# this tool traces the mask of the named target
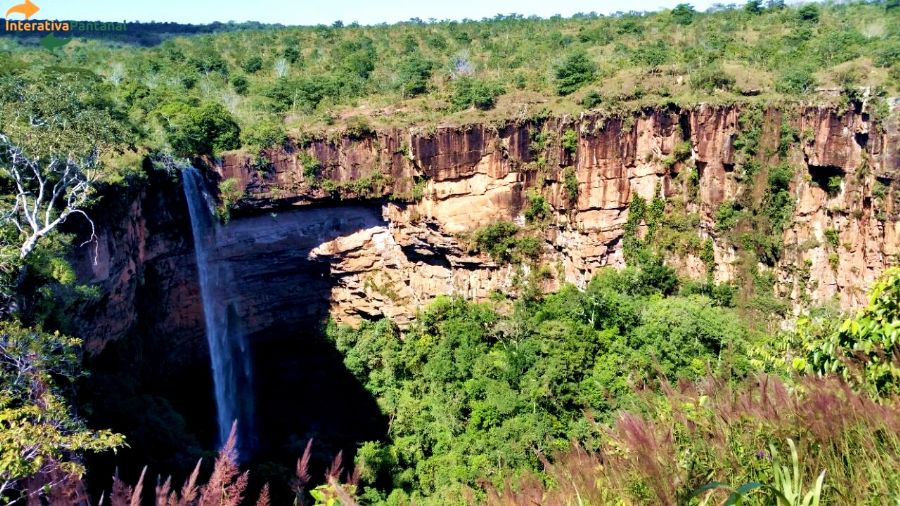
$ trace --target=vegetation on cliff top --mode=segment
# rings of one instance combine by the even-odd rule
[[[477,21],[410,21],[387,26],[329,26],[228,30],[211,35],[171,38],[153,47],[133,47],[89,39],[69,44],[52,54],[11,38],[0,42],[2,81],[38,82],[77,67],[79,74],[95,76],[108,87],[103,95],[117,104],[130,123],[141,126],[145,145],[196,154],[237,147],[236,130],[250,132],[276,125],[299,136],[304,131],[346,127],[351,118],[366,116],[375,127],[493,120],[577,112],[585,107],[619,110],[655,104],[799,99],[823,102],[834,98],[814,93],[819,86],[858,94],[859,87],[867,87],[873,97],[898,94],[900,17],[894,2],[848,2],[787,6],[777,1],[697,12],[689,4],[655,13],[580,14],[570,18],[538,19],[512,15]],[[250,149],[284,136],[262,139],[249,135],[242,139]],[[185,141],[206,133],[210,143],[195,146]]]

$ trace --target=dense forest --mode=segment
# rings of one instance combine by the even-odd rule
[[[456,295],[438,297],[402,324],[387,317],[348,326],[326,318],[319,322],[317,345],[336,351],[347,374],[374,402],[387,427],[385,436],[322,456],[314,437],[297,436],[291,461],[240,460],[235,428],[221,449],[188,440],[171,454],[176,468],[109,476],[129,448],[143,446],[133,435],[90,423],[97,397],[107,396],[140,412],[112,377],[90,383],[91,354],[78,335],[77,312],[109,295],[78,277],[72,252],[95,238],[104,216],[120,215],[154,178],[173,179],[194,160],[214,164],[225,152],[246,154],[263,170],[268,149],[313,139],[362,138],[389,127],[432,131],[440,125],[494,124],[592,112],[628,118],[654,108],[736,104],[748,111],[736,147],[749,180],[762,172],[758,209],[724,204],[713,219],[724,234],[742,224],[733,241],[755,251],[755,263],[774,263],[791,206],[789,163],[757,168],[760,114],[765,107],[821,106],[843,111],[862,109],[882,126],[894,118],[900,83],[900,7],[896,0],[801,4],[752,0],[699,12],[687,3],[663,11],[543,18],[508,15],[475,21],[411,20],[393,25],[288,27],[235,22],[201,26],[130,22],[126,33],[78,34],[62,47],[49,51],[25,36],[0,38],[0,500],[4,504],[96,504],[102,493],[109,504],[510,504],[893,504],[900,501],[900,269],[886,269],[869,292],[869,303],[851,312],[813,303],[794,313],[773,291],[774,280],[754,271],[757,295],[746,298],[737,285],[706,279],[686,279],[665,258],[694,229],[674,221],[662,199],[631,199],[622,247],[626,268],[605,268],[586,284],[544,292],[537,244],[513,222],[498,221],[460,237],[487,261],[520,267],[516,288],[478,303]],[[229,209],[246,195],[226,179],[217,187],[218,220],[229,221]],[[531,194],[523,223],[539,229],[548,204]],[[810,134],[785,128],[776,151],[790,152]],[[711,243],[691,237],[702,258],[714,263]],[[690,143],[675,147],[669,166],[691,157]],[[314,179],[322,168],[307,154],[299,163]],[[174,416],[158,422],[174,433],[186,425]],[[578,186],[570,174],[564,182],[577,198]],[[562,151],[577,150],[574,130]],[[83,391],[100,383],[112,393]],[[528,141],[542,149],[546,140],[538,135]]]

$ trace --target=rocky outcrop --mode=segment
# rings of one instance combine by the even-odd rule
[[[468,232],[500,219],[524,224],[523,214],[538,194],[550,205],[550,217],[530,232],[543,240],[541,284],[549,290],[566,281],[582,287],[601,267],[623,267],[623,229],[631,202],[637,195],[649,200],[658,194],[696,219],[695,237],[713,239],[716,281],[731,281],[740,275],[741,253],[714,224],[721,204],[765,191],[735,169],[747,155],[735,146],[744,126],[739,107],[699,107],[690,110],[662,109],[622,118],[593,114],[492,125],[448,126],[431,130],[386,130],[361,138],[320,139],[264,153],[264,168],[242,153],[228,153],[206,171],[212,189],[215,182],[233,177],[246,192],[230,223],[220,228],[220,258],[231,266],[241,288],[233,295],[249,334],[262,336],[276,326],[311,325],[330,313],[340,323],[389,316],[403,324],[434,297],[450,293],[481,301],[495,291],[514,292],[529,275],[528,265],[501,265],[469,250]],[[776,290],[799,306],[836,300],[845,310],[862,304],[867,288],[884,268],[895,263],[900,245],[900,224],[896,202],[898,169],[896,120],[876,122],[860,107],[843,113],[823,108],[763,111],[756,159],[761,166],[788,162],[795,170],[790,186],[795,211],[781,238],[785,249],[776,265],[757,265],[777,278]],[[105,296],[92,315],[103,341],[128,333],[138,319],[152,320],[153,329],[191,341],[199,326],[196,283],[184,203],[177,195],[177,182],[168,181],[165,190],[152,186],[133,203],[126,219],[103,230],[97,261],[82,264],[82,278],[103,284]],[[666,260],[687,276],[702,277],[707,269],[696,250],[670,254]],[[143,296],[154,299],[153,315],[143,316],[133,305]],[[794,133],[794,147],[786,152],[779,149],[786,127]]]
[[[518,269],[465,255],[465,241],[460,236],[499,219],[522,222],[528,191],[542,194],[555,212],[540,231],[545,243],[545,264],[552,266],[548,289],[563,281],[582,285],[601,267],[623,265],[622,240],[628,206],[635,194],[651,200],[658,187],[667,200],[686,199],[686,211],[700,216],[697,237],[714,239],[717,282],[731,281],[737,276],[738,251],[716,231],[714,220],[720,204],[740,197],[743,192],[765,191],[734,173],[738,155],[734,145],[742,130],[739,107],[701,107],[691,110],[655,110],[624,119],[593,114],[495,126],[439,127],[430,132],[390,130],[362,139],[319,140],[271,153],[268,170],[253,170],[244,156],[231,153],[216,169],[220,178],[237,178],[248,192],[244,210],[312,205],[322,201],[341,201],[392,196],[408,202],[384,204],[385,225],[329,242],[320,248],[330,250],[340,277],[331,294],[332,313],[343,321],[385,315],[407,317],[436,295],[454,293],[481,300],[495,290],[509,290],[522,275]],[[779,282],[778,290],[799,306],[836,300],[845,310],[862,304],[866,289],[885,267],[895,262],[899,242],[895,200],[898,165],[896,120],[876,122],[860,107],[841,113],[825,108],[763,111],[756,161],[761,165],[787,162],[796,169],[790,189],[796,211],[782,238],[786,250],[777,266],[759,265],[760,270],[772,270]],[[700,278],[705,267],[695,254],[669,260],[685,274]],[[319,183],[303,177],[302,152],[322,161]],[[340,185],[369,178],[376,173],[384,184],[355,193]],[[694,168],[698,175],[696,196],[687,196],[682,171]],[[777,155],[785,127],[794,132],[794,147],[782,156]],[[567,166],[577,179],[577,197],[573,199],[564,183]],[[576,132],[577,149],[566,151],[561,140],[568,130]],[[673,159],[678,143],[690,142],[691,154],[684,160]],[[835,175],[842,182],[838,192],[827,186]],[[332,192],[323,191],[321,181],[331,182]]]

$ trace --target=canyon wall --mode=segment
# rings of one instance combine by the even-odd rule
[[[403,325],[434,297],[451,293],[482,301],[496,291],[518,291],[534,266],[498,263],[471,251],[467,233],[502,219],[526,225],[523,214],[537,194],[543,196],[553,212],[528,232],[542,239],[542,288],[550,291],[566,281],[582,287],[601,267],[623,267],[623,234],[630,204],[636,195],[649,201],[658,195],[696,219],[691,235],[713,241],[715,281],[728,282],[740,277],[740,251],[715,224],[720,206],[765,190],[736,170],[748,156],[735,146],[744,128],[739,107],[652,110],[622,118],[593,114],[518,122],[386,131],[316,140],[264,152],[259,160],[241,153],[228,153],[207,168],[209,185],[232,177],[246,194],[221,230],[221,256],[241,279],[236,305],[250,333],[263,336],[271,326],[313,325],[328,312],[341,323],[390,316]],[[845,113],[822,108],[762,111],[758,151],[752,157],[761,167],[785,162],[794,169],[789,191],[795,208],[782,236],[783,251],[775,265],[754,266],[777,279],[775,290],[795,307],[832,301],[846,310],[863,304],[866,290],[884,268],[897,262],[900,230],[897,202],[900,161],[897,119],[877,122],[860,104]],[[149,185],[123,219],[109,225],[100,233],[100,247],[86,246],[79,264],[82,280],[101,284],[105,296],[84,319],[105,322],[93,332],[97,344],[127,334],[140,319],[175,342],[204,343],[195,333],[202,330],[186,210],[175,180],[165,179]],[[696,250],[669,253],[665,261],[690,278],[704,278],[707,267]],[[786,128],[795,133],[792,149],[780,148]],[[147,308],[135,303],[144,297],[153,300]],[[691,152],[676,153],[687,142]]]

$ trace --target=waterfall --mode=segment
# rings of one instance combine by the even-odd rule
[[[252,427],[253,410],[250,354],[245,336],[241,332],[235,305],[228,302],[231,275],[216,258],[216,237],[219,225],[212,212],[212,201],[205,189],[203,177],[197,169],[189,167],[182,170],[183,184],[190,217],[207,338],[210,355],[217,415],[218,445],[222,445],[228,437],[232,423],[238,421],[238,440],[240,453],[248,452],[254,441]]]

